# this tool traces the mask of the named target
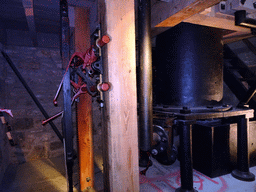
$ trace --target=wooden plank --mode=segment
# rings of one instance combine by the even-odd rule
[[[127,191],[137,192],[139,191],[138,142],[137,111],[136,71],[135,44],[135,17],[134,0],[127,1],[113,0],[105,0],[101,6],[101,15],[105,9],[105,17],[102,21],[105,25],[106,32],[110,36],[111,40],[109,44],[103,49],[106,49],[106,53],[104,59],[105,63],[104,68],[104,79],[111,83],[111,89],[105,93],[105,121],[107,142],[106,145],[107,147],[104,167],[108,167],[103,176],[108,179],[105,183],[105,191],[114,191],[112,192]]]
[[[77,121],[78,143],[78,150],[80,174],[80,184],[81,192],[93,186],[94,180],[93,176],[94,172],[93,165],[93,142],[92,138],[93,133],[92,124],[92,97],[88,94],[83,94],[79,96],[79,101],[77,104]],[[75,7],[75,52],[85,52],[90,46],[90,39],[89,16],[89,10],[83,8]]]
[[[191,23],[201,25],[212,27],[229,30],[242,32],[246,33],[250,33],[251,32],[249,28],[235,26],[235,21],[233,17],[222,18],[209,16],[201,14],[196,14],[183,21],[184,22]]]
[[[255,36],[250,33],[252,32],[248,33],[239,32],[235,32],[224,36],[223,37],[223,43],[226,44],[242,40],[248,38]]]
[[[168,2],[158,1],[153,2],[152,7],[152,19],[151,26],[154,27],[172,27],[176,25],[195,14],[199,13],[208,8],[222,1],[220,0],[180,0],[178,1],[172,1]]]
[[[28,27],[29,27],[29,31],[33,44],[35,47],[38,46],[37,36],[35,23],[34,12],[33,4],[33,0],[22,0],[23,5],[27,21]]]

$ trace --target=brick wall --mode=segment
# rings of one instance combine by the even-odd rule
[[[0,71],[1,75],[0,79],[1,83],[1,108],[8,108],[12,110],[14,117],[6,117],[8,122],[13,128],[13,135],[18,145],[14,147],[10,147],[10,161],[19,163],[40,158],[46,158],[56,156],[63,154],[63,145],[51,128],[49,124],[42,126],[41,122],[44,118],[40,111],[28,93],[1,54],[0,59],[1,64]],[[52,101],[62,77],[62,67],[59,49],[26,47],[8,46],[4,49],[9,56],[29,86],[50,117],[62,110],[62,95],[60,95],[59,100],[60,103],[58,107],[53,106]],[[60,117],[53,121],[61,133],[61,119]]]

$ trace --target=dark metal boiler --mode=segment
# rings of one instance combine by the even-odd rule
[[[253,117],[253,109],[236,108],[222,103],[223,95],[223,58],[222,31],[219,29],[185,23],[182,23],[157,36],[155,51],[153,54],[153,97],[154,105],[153,109],[154,115],[154,140],[156,143],[153,147],[151,153],[158,161],[164,164],[170,164],[174,162],[173,156],[177,153],[173,144],[173,139],[175,135],[179,135],[179,155],[181,174],[181,187],[175,191],[194,191],[193,186],[193,162],[196,169],[209,176],[214,177],[231,172],[230,167],[226,168],[230,162],[229,155],[229,131],[231,123],[237,123],[237,135],[238,139],[237,150],[237,168],[232,172],[232,176],[240,180],[253,181],[256,177],[249,172],[248,151],[248,127],[249,118]],[[168,136],[169,143],[165,143]]]

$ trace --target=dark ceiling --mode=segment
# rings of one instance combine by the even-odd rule
[[[59,23],[59,2],[56,0],[34,0],[34,6],[33,4],[34,12],[34,16],[36,31],[41,32],[45,32],[58,33]],[[6,29],[19,30],[29,30],[28,25],[27,18],[25,12],[25,8],[24,8],[22,0],[1,0],[0,13],[1,22],[3,22]]]
[[[60,27],[59,0],[1,0],[0,9],[0,42],[5,45],[18,45],[31,46],[31,42],[33,46],[43,46],[43,42],[38,42],[45,38],[49,39],[49,36],[56,37],[59,35]],[[68,0],[69,7],[75,7],[76,6],[89,8],[92,10],[96,8],[96,0]],[[25,41],[26,38],[29,41]],[[30,38],[26,37],[29,36]],[[55,45],[52,46],[55,47]]]

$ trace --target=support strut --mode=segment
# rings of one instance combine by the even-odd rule
[[[66,172],[67,182],[68,192],[73,192],[73,176],[72,178],[73,172],[73,131],[72,120],[71,101],[71,97],[70,74],[70,70],[69,68],[65,74],[63,81],[63,88],[64,108],[62,129],[63,131],[65,159],[66,167]],[[60,11],[61,33],[61,53],[62,63],[63,69],[66,69],[69,63],[70,52],[69,31],[68,5],[67,0],[60,0]]]
[[[255,175],[250,172],[249,169],[249,164],[248,145],[248,122],[249,120],[244,117],[246,116],[240,116],[242,117],[238,117],[237,130],[237,155],[237,169],[233,170],[231,174],[233,177],[239,180],[246,181],[254,181],[255,179]]]
[[[144,155],[151,150],[151,144],[153,132],[153,114],[152,107],[153,103],[152,94],[152,61],[151,33],[151,4],[150,0],[141,0],[139,8],[139,45],[140,49],[139,60],[140,61],[139,66],[139,84],[138,88],[139,108],[138,112],[139,118],[139,146],[141,155],[140,156],[140,166],[145,167],[147,166],[149,160],[147,155]]]
[[[181,183],[181,187],[176,189],[175,192],[196,192],[198,191],[193,188],[193,170],[192,151],[192,124],[195,122],[191,121],[181,121],[183,120],[179,121],[180,135],[180,140],[181,152],[180,150],[181,156],[180,164]]]
[[[48,119],[49,117],[49,116],[41,104],[32,91],[28,85],[25,80],[20,73],[14,64],[6,53],[2,51],[3,52],[1,52],[3,56],[12,69],[23,85],[35,103],[45,118]],[[61,141],[62,142],[63,142],[63,138],[61,134],[53,122],[49,122],[53,130]]]

